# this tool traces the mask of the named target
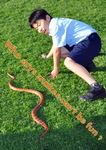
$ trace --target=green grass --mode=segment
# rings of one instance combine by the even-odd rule
[[[0,61],[1,67],[0,71],[1,80],[0,84],[1,90],[1,133],[0,137],[1,145],[1,150],[71,150],[104,150],[106,146],[106,98],[97,100],[92,102],[84,102],[79,100],[79,98],[82,94],[86,93],[88,86],[84,81],[64,67],[62,59],[60,67],[60,73],[57,79],[52,79],[46,78],[52,69],[53,65],[52,59],[44,59],[40,58],[40,53],[48,53],[51,47],[52,42],[50,37],[46,35],[39,34],[34,30],[29,27],[28,23],[28,19],[30,15],[35,8],[43,8],[47,10],[53,17],[65,17],[77,19],[89,24],[95,28],[98,32],[102,39],[102,49],[99,56],[94,59],[94,61],[97,67],[96,72],[92,73],[93,77],[106,88],[106,9],[106,0],[69,0],[71,1],[63,0],[35,0],[37,1],[29,0],[31,1],[23,0],[3,0],[0,5],[0,14],[1,22],[0,26],[1,28],[0,33],[1,37],[1,48]],[[38,124],[34,122],[31,116],[31,110],[36,106],[40,99],[35,95],[29,93],[14,91],[9,88],[8,83],[10,81],[10,77],[7,76],[7,72],[9,72],[18,78],[15,80],[14,85],[18,87],[34,89],[39,91],[43,94],[45,98],[45,102],[42,108],[38,112],[38,116],[46,122],[49,126],[49,130],[45,136],[41,139],[42,148],[37,147],[37,139],[39,135],[43,132],[43,128]],[[56,98],[36,77],[40,74],[48,83],[53,84],[53,88],[62,96],[60,98]],[[17,53],[20,53],[21,57],[17,59],[5,46],[5,44],[8,40],[15,46],[17,47]],[[20,61],[23,59],[27,59],[25,60],[33,66],[37,72],[34,76],[31,71],[27,71],[24,65]],[[61,98],[64,98],[73,108],[78,110],[78,113],[74,114],[65,107],[60,101]],[[94,136],[85,126],[90,122],[94,123],[92,125],[95,130],[98,131],[98,135]],[[75,116],[82,111],[82,117],[87,120],[85,124],[79,123],[81,122]],[[103,140],[98,140],[99,136],[103,136]]]

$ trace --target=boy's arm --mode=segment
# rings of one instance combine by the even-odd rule
[[[59,47],[57,48],[53,48],[53,58],[54,64],[54,68],[49,77],[53,78],[57,77],[58,73],[59,66],[60,62],[61,48]]]
[[[53,45],[49,53],[46,58],[49,58],[53,56],[53,48],[54,50]]]

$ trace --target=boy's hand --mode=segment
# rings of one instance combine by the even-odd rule
[[[53,70],[49,76],[51,78],[57,78],[58,72],[59,71]]]

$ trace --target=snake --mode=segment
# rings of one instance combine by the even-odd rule
[[[42,93],[36,90],[23,88],[20,88],[13,86],[13,81],[17,78],[9,73],[6,74],[12,78],[12,79],[8,84],[9,86],[12,90],[21,91],[32,93],[38,96],[39,96],[40,100],[38,104],[32,109],[31,114],[34,121],[39,124],[44,128],[44,132],[38,137],[38,144],[40,144],[41,138],[47,133],[48,129],[48,125],[42,120],[38,117],[36,113],[37,113],[37,112],[44,103],[44,97]]]

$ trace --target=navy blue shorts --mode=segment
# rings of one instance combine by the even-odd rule
[[[91,35],[87,37],[83,40],[77,44],[72,46],[73,47],[69,47],[69,45],[63,46],[70,52],[68,56],[68,57],[72,59],[77,63],[80,64],[85,67],[98,55],[101,49],[101,40],[97,33],[92,33]]]

